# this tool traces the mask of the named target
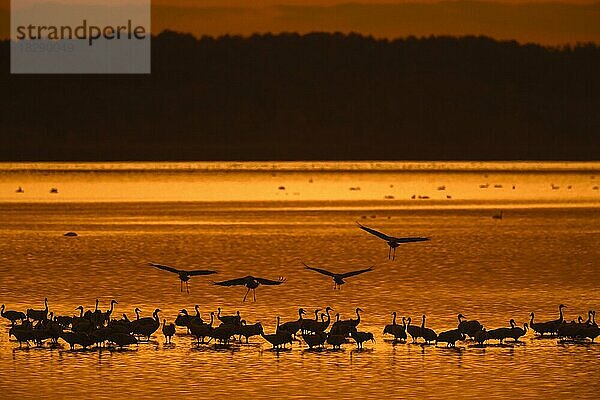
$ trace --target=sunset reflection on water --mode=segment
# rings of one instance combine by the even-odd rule
[[[455,328],[459,312],[492,328],[506,326],[512,317],[522,326],[532,310],[541,321],[557,318],[559,303],[567,304],[566,320],[600,307],[598,263],[600,256],[600,193],[593,189],[600,177],[600,164],[587,164],[579,169],[511,171],[490,164],[485,169],[419,171],[379,170],[338,171],[302,170],[210,170],[127,168],[117,171],[71,171],[40,168],[34,172],[0,167],[0,301],[10,309],[43,308],[43,297],[49,298],[50,311],[71,316],[79,304],[92,309],[97,297],[103,310],[113,298],[118,300],[115,316],[124,312],[134,319],[133,309],[138,306],[146,317],[158,306],[162,317],[172,322],[179,310],[199,304],[204,319],[219,306],[232,315],[237,309],[248,322],[262,321],[267,333],[273,332],[278,314],[285,321],[296,319],[299,306],[311,311],[328,305],[348,319],[356,306],[365,310],[359,329],[373,332],[377,341],[356,352],[354,343],[344,345],[341,351],[312,352],[296,341],[291,351],[273,352],[261,337],[223,351],[204,346],[197,348],[181,328],[169,347],[158,330],[153,340],[124,351],[69,351],[67,345],[56,349],[19,348],[16,342],[0,339],[0,378],[6,398],[72,397],[77,398],[151,398],[180,395],[215,397],[235,395],[263,398],[385,397],[432,398],[494,398],[518,397],[595,398],[599,389],[594,373],[600,366],[600,347],[595,344],[561,344],[555,339],[536,339],[530,332],[521,344],[480,348],[461,342],[458,349],[391,343],[382,336],[383,326],[391,321],[392,310],[417,321],[426,313],[428,325],[438,331]],[[219,281],[252,274],[273,279],[284,275],[288,281],[279,287],[259,287],[256,302],[241,302],[245,289],[210,286],[211,277],[192,277],[189,295],[180,292],[177,276],[147,266],[148,260],[188,268],[215,268]],[[429,236],[431,241],[400,246],[396,261],[388,261],[386,243],[356,228],[355,221],[401,236]],[[330,279],[304,269],[300,261],[340,272],[375,265],[375,271],[349,279],[340,291],[333,291]],[[491,219],[498,210],[503,210],[503,220]],[[62,237],[66,231],[77,231],[78,237]],[[59,188],[57,194],[48,193],[51,186]],[[431,197],[411,200],[412,194]],[[25,193],[14,192],[19,185]]]

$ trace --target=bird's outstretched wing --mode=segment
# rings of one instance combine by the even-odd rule
[[[149,262],[149,265],[157,268],[178,274],[181,271],[177,269],[169,266],[158,264],[151,262]]]
[[[390,236],[378,231],[368,227],[364,226],[357,222],[356,222],[359,227],[365,231],[387,241],[392,241],[398,243],[406,243],[415,242],[428,241],[430,238],[422,237],[405,237],[403,238]]]
[[[189,271],[185,271],[187,272],[189,276],[194,276],[205,275],[216,274],[217,272],[218,271],[210,270],[193,270]]]
[[[395,239],[395,238],[373,229],[362,225],[360,223],[356,222],[360,229],[361,229],[384,240],[389,241]]]
[[[322,274],[325,275],[333,277],[335,274],[329,271],[323,269],[311,267],[306,264],[303,261],[303,263],[307,270],[308,269]]]
[[[364,273],[367,272],[372,271],[375,269],[372,267],[368,267],[370,268],[359,270],[358,270],[341,274],[342,278],[346,278]]]
[[[252,277],[247,276],[247,277],[233,279],[224,281],[216,282],[212,282],[214,285],[227,286],[245,285]]]
[[[400,243],[418,242],[427,241],[429,240],[429,238],[423,237],[406,237],[404,238],[393,238],[395,242]]]
[[[266,285],[279,285],[285,282],[287,280],[283,277],[278,277],[280,278],[276,281],[263,278],[254,278],[255,280],[261,284]]]

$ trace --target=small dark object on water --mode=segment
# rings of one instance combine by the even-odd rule
[[[279,186],[278,189],[281,190],[285,190],[285,187],[283,186]]]
[[[50,193],[54,193],[52,194],[58,193],[58,189],[53,187],[53,188],[50,189]]]
[[[79,235],[75,232],[71,231],[67,232],[62,236],[71,237],[76,237]]]
[[[392,195],[385,195],[385,197],[383,198],[388,199],[394,199],[394,196]]]
[[[16,189],[16,193],[24,193],[24,189],[20,186]]]

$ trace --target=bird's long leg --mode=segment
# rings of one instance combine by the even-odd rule
[[[389,246],[388,255],[388,259],[391,259],[391,252],[392,248],[393,247]]]
[[[255,289],[252,289],[253,293],[254,302],[256,302],[256,294]]]
[[[180,280],[180,292],[183,292],[183,282],[184,281]]]
[[[394,248],[393,255],[393,259],[391,260],[395,260],[396,250],[396,248]]]
[[[186,280],[185,287],[186,285],[186,290],[188,294],[190,293],[189,288],[189,284]]]
[[[246,300],[247,296],[250,291],[250,288],[248,288],[246,293],[243,299],[244,303]]]

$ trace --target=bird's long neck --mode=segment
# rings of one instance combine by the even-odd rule
[[[46,298],[44,302],[45,304],[45,310],[47,313],[48,309],[48,302]]]
[[[138,320],[140,319],[139,310],[136,309],[135,311],[137,319],[136,317],[137,321]]]
[[[530,324],[533,325],[534,323],[534,313],[531,313],[531,315]]]
[[[330,321],[330,311],[328,308],[326,311],[327,318],[327,322],[329,325]]]
[[[218,310],[217,317],[220,318],[221,309],[219,307]]]
[[[426,317],[424,315],[422,318],[422,322],[421,329],[424,329],[425,327],[425,321]]]
[[[114,309],[114,304],[116,303],[112,302],[111,303],[109,311],[109,314],[113,314],[112,313]]]
[[[211,328],[214,320],[214,312],[211,312],[211,313],[210,317],[211,315],[209,326],[211,326]]]
[[[396,325],[396,314],[395,312],[391,315],[393,315],[393,318],[392,325]]]
[[[589,325],[591,322],[592,314],[590,310],[588,313],[588,319],[586,321],[586,325]]]
[[[5,305],[3,303],[2,306],[0,308],[0,314],[3,318],[5,316],[5,312],[4,314],[5,309]]]
[[[360,322],[360,314],[358,308],[356,311],[357,319],[357,321]]]
[[[162,325],[164,329],[166,325],[166,319],[164,319],[163,322],[163,324]]]
[[[462,315],[459,314],[457,318],[458,318],[459,325],[462,321]]]
[[[98,299],[96,299],[95,306],[95,311],[98,311],[98,307],[99,303]]]
[[[156,310],[153,314],[153,316],[156,322],[160,323],[158,315],[158,313]]]
[[[407,319],[407,323],[406,327],[408,328],[410,326],[411,322],[411,318],[410,317]]]
[[[83,318],[83,312],[84,314],[83,307],[81,307],[80,309],[79,307],[80,313],[79,317],[82,318]]]
[[[196,316],[197,317],[199,318],[200,316],[199,307],[197,306],[195,306]]]
[[[559,321],[561,321],[562,322],[564,318],[563,319],[563,314],[562,307],[559,307]]]
[[[318,312],[321,310],[317,309],[315,311],[315,321],[318,321]]]

